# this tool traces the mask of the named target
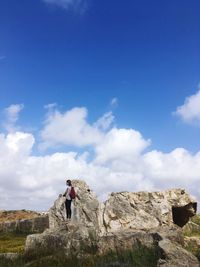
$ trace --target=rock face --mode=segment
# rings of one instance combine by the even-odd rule
[[[41,233],[46,229],[49,227],[49,219],[48,215],[45,215],[37,217],[30,219],[23,219],[12,221],[7,221],[0,223],[0,231],[7,232],[12,232],[29,233]]]
[[[162,192],[153,192],[151,193],[147,192],[129,193],[131,192],[112,193],[109,199],[105,203],[105,207],[103,211],[103,220],[106,232],[110,232],[117,231],[121,229],[151,229],[159,226],[176,224],[182,227],[184,225],[188,222],[190,217],[196,214],[197,205],[194,199],[193,199],[182,189],[175,189],[171,190],[167,190]]]
[[[136,192],[138,193],[126,192],[112,193],[105,203],[100,203],[94,193],[89,188],[87,184],[82,181],[77,180],[72,181],[77,193],[77,197],[75,201],[72,205],[72,222],[89,227],[93,227],[97,230],[104,234],[109,232],[113,232],[126,229],[151,229],[159,226],[176,224],[182,227],[184,225],[188,222],[190,217],[196,214],[197,205],[196,201],[189,196],[183,189],[178,189],[168,190],[161,192]],[[65,198],[60,195],[49,212],[50,229],[58,227],[65,221],[66,216],[65,205],[64,207]]]
[[[100,222],[99,224],[100,217],[100,213],[101,205],[94,193],[90,190],[87,184],[83,181],[78,180],[74,180],[73,183],[76,193],[76,199],[72,204],[72,221],[73,223],[83,225],[88,227],[93,227],[98,230],[99,230]],[[49,211],[49,223],[50,229],[52,229],[61,226],[64,221],[66,220],[65,201],[65,197],[63,197],[61,193],[58,198],[55,202],[54,205]]]
[[[158,244],[161,249],[163,255],[162,257],[159,261],[158,266],[167,267],[178,267],[176,266],[185,267],[198,267],[199,265],[199,263],[195,256],[194,256],[183,248],[184,247],[179,246],[175,243],[170,242],[168,239],[164,239],[158,242],[160,243]]]
[[[191,254],[184,250],[182,246],[184,242],[182,237],[180,228],[196,213],[197,203],[182,189],[176,189],[152,193],[144,192],[132,193],[128,192],[112,193],[105,203],[100,203],[95,195],[83,181],[76,180],[72,182],[77,193],[77,197],[73,204],[72,213],[72,218],[70,222],[66,222],[65,217],[65,208],[64,206],[65,198],[60,195],[49,212],[49,229],[42,234],[28,235],[26,242],[26,252],[28,253],[38,248],[54,253],[58,251],[62,251],[66,255],[73,253],[80,256],[84,256],[92,254],[104,254],[110,251],[118,251],[121,249],[130,249],[139,243],[151,247],[156,247],[160,250],[161,256],[157,266],[187,266],[194,267],[199,266],[198,260]]]

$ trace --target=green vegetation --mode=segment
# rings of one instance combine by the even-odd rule
[[[7,259],[3,257],[0,257],[0,267],[24,267],[26,266],[24,260],[22,256],[17,256],[19,257],[14,260],[8,259]]]
[[[155,247],[156,248],[148,248],[139,244],[138,246],[131,250],[125,251],[121,251],[116,253],[112,252],[102,256],[93,255],[85,258],[81,258],[81,259],[76,256],[66,257],[62,254],[50,255],[42,256],[40,252],[33,255],[21,255],[16,259],[12,261],[4,258],[0,259],[0,267],[69,267],[67,266],[74,267],[115,267],[119,266],[130,267],[157,267],[157,262],[160,256],[159,250]]]
[[[188,244],[185,248],[190,252],[197,257],[200,262],[200,248],[197,246],[190,244]]]
[[[200,215],[196,215],[193,217],[192,218],[189,224],[186,225],[184,230],[183,231],[184,236],[190,237],[195,236],[200,236]]]
[[[195,216],[194,216],[191,221],[195,223],[200,226],[200,214],[199,214]]]
[[[26,235],[18,233],[6,233],[0,232],[0,253],[6,253],[10,252],[17,253],[21,253],[23,252],[26,238]]]
[[[195,237],[200,238],[200,214],[199,214],[195,216],[191,219],[192,224],[193,222],[194,224],[185,228],[184,232],[183,232],[185,237],[191,237],[189,238]],[[191,240],[188,243],[185,247],[188,251],[195,255],[199,260],[200,262],[200,247]]]

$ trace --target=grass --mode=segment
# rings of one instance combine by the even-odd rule
[[[0,267],[61,267],[113,267],[157,267],[157,262],[160,256],[159,251],[157,247],[153,248],[148,248],[142,245],[138,245],[131,250],[114,252],[110,252],[105,255],[100,256],[94,255],[84,258],[79,258],[75,255],[71,255],[70,257],[66,257],[62,254],[46,255],[48,256],[41,255],[38,251],[38,255],[34,253],[34,258],[29,255],[21,255],[16,259],[12,261],[4,258],[0,259]]]
[[[187,250],[197,257],[200,263],[200,248],[196,246],[194,246],[190,244],[186,246],[185,249]]]
[[[191,230],[186,230],[182,233],[184,233],[184,236],[189,237],[199,237],[200,239],[200,214],[193,216],[191,220],[191,221],[197,225],[198,226],[190,229]],[[188,244],[185,248],[187,250],[196,256],[200,262],[200,247],[199,247],[195,245],[191,243],[193,242],[189,243]]]
[[[193,226],[187,227],[187,224],[186,227],[183,231],[184,236],[190,237],[195,236],[200,236],[200,214],[198,214],[191,218],[191,223],[193,223]]]
[[[200,226],[200,214],[196,215],[190,220]]]
[[[25,244],[26,236],[25,234],[15,233],[6,233],[0,232],[0,253],[6,253],[10,252],[17,253],[21,253],[25,250],[24,249]]]

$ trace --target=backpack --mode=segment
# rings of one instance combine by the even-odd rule
[[[75,187],[71,187],[70,194],[69,195],[71,199],[75,199],[76,195],[74,188]]]

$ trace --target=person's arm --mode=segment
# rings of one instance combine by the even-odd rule
[[[68,186],[64,194],[62,195],[65,196],[66,196],[68,192],[69,189]]]
[[[67,188],[65,192],[63,195],[63,197],[65,197],[67,193]]]

